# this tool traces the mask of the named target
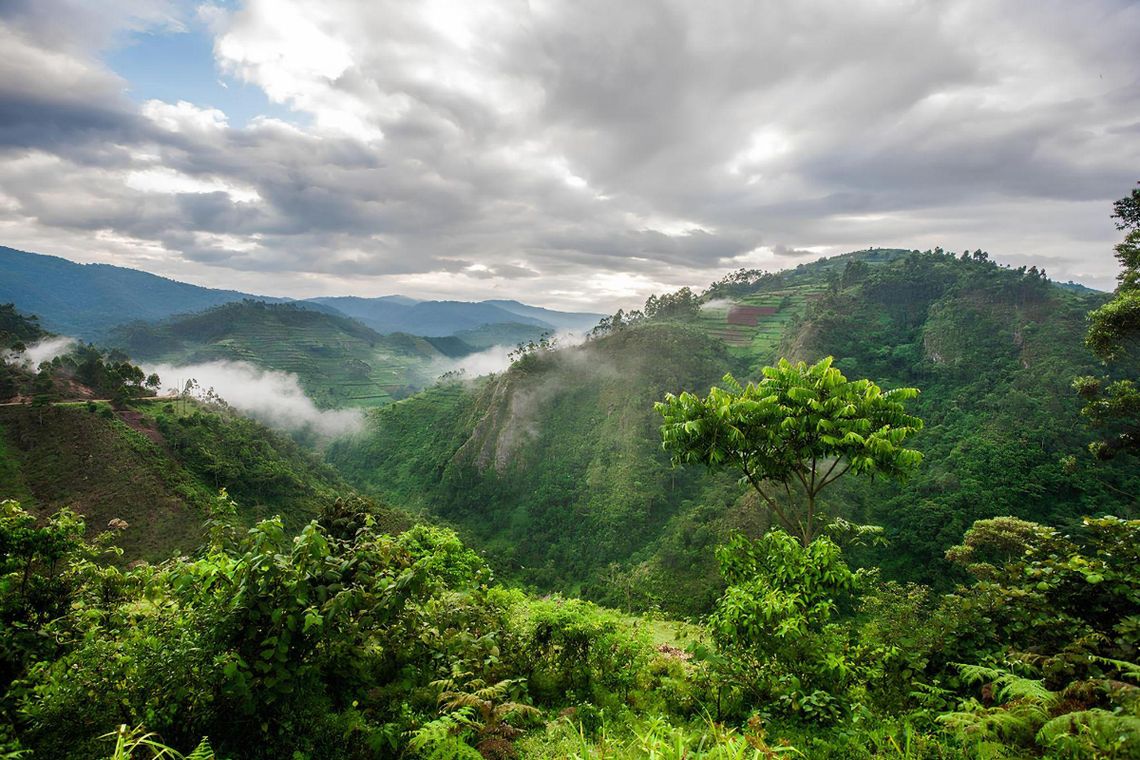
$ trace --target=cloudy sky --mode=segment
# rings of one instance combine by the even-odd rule
[[[0,244],[81,261],[115,263],[209,286],[288,296],[401,293],[430,298],[512,297],[553,307],[609,310],[682,285],[701,286],[740,266],[772,269],[863,247],[985,249],[1005,263],[1044,265],[1052,277],[1110,289],[1115,272],[1110,205],[1140,178],[1140,3],[1115,0],[780,2],[595,0],[246,0],[202,3],[135,0],[0,0]]]

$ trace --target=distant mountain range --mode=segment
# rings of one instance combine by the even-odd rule
[[[79,264],[57,257],[25,252],[0,246],[0,303],[13,303],[21,312],[37,315],[45,329],[87,340],[103,340],[116,326],[139,321],[152,322],[249,298],[276,304],[293,300],[196,286],[132,269],[102,264]],[[381,333],[402,332],[420,336],[443,337],[486,330],[488,325],[511,326],[491,333],[535,337],[545,332],[589,330],[601,318],[598,314],[561,312],[527,305],[507,299],[480,302],[420,301],[397,294],[373,298],[349,296],[315,298],[295,303],[318,311],[348,316]]]
[[[426,336],[448,336],[485,325],[513,323],[532,326],[551,331],[565,330],[580,331],[587,330],[596,325],[601,316],[597,314],[560,312],[526,305],[516,301],[502,300],[477,302],[443,301],[414,301],[398,296],[368,298],[343,296],[314,298],[307,301],[332,307],[344,314],[360,321],[380,333],[402,332]]]
[[[126,322],[158,320],[175,314],[192,312],[251,297],[238,291],[210,289],[179,282],[136,270],[103,264],[78,264],[58,257],[28,253],[0,246],[0,303],[12,303],[22,312],[38,316],[43,327],[53,332],[89,340],[101,338],[109,328]],[[280,301],[288,299],[267,298],[262,300]]]

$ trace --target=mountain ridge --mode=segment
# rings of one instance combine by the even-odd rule
[[[101,263],[80,264],[61,257],[0,246],[0,303],[12,302],[23,312],[37,315],[48,330],[85,340],[103,340],[113,328],[136,321],[152,322],[197,312],[228,303],[249,299],[270,303],[293,303],[358,319],[379,332],[441,337],[496,324],[529,324],[535,328],[532,337],[565,329],[586,330],[602,315],[551,310],[510,301],[427,301],[396,294],[375,297],[331,296],[301,299],[262,295],[194,285],[136,269]]]

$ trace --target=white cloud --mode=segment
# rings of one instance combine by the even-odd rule
[[[203,6],[220,69],[296,112],[295,125],[267,118],[234,128],[222,112],[185,101],[132,106],[121,95],[126,85],[95,58],[119,33],[185,22],[166,7],[117,2],[89,35],[52,30],[62,0],[42,0],[0,19],[5,52],[0,66],[0,230],[7,244],[89,260],[116,261],[204,284],[288,295],[406,293],[443,298],[512,297],[559,307],[607,311],[636,304],[650,292],[710,282],[737,265],[780,268],[813,256],[869,246],[986,248],[998,259],[1036,257],[1056,276],[1111,287],[1116,268],[1108,204],[1131,189],[1140,160],[1140,58],[1125,54],[1140,33],[1140,5],[1113,0],[1032,3],[724,2],[708,8],[679,0],[649,3],[458,2],[251,0],[239,7]]]
[[[248,203],[260,200],[260,196],[255,189],[241,187],[216,178],[204,178],[192,177],[168,168],[159,166],[146,169],[134,170],[127,173],[125,183],[127,187],[145,192],[174,194],[181,193],[201,193],[226,192],[234,201]]]
[[[191,103],[181,100],[174,104],[152,99],[145,102],[141,108],[141,113],[161,128],[178,133],[209,133],[225,129],[228,124],[227,116],[221,110],[213,108],[201,108]]]
[[[361,410],[319,410],[304,392],[295,374],[261,368],[246,362],[230,362],[226,361],[177,366],[166,364],[148,366],[146,372],[156,372],[162,380],[165,392],[180,392],[188,380],[195,380],[203,393],[211,388],[231,406],[271,426],[290,431],[310,428],[325,436],[336,436],[358,431],[364,422]]]

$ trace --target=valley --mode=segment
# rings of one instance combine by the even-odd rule
[[[242,298],[191,313],[109,327],[96,344],[61,341],[16,303],[0,310],[0,341],[9,352],[0,381],[0,476],[10,568],[24,567],[62,599],[103,587],[118,611],[41,673],[41,697],[19,697],[23,736],[66,757],[62,714],[84,714],[83,747],[94,748],[100,715],[131,714],[156,698],[183,705],[166,678],[206,672],[212,702],[266,715],[364,721],[337,745],[360,757],[405,745],[417,757],[487,755],[492,745],[529,756],[598,756],[608,719],[634,731],[614,743],[615,757],[640,757],[675,743],[768,754],[793,745],[817,757],[894,757],[874,749],[911,735],[921,757],[966,757],[976,713],[937,708],[948,729],[919,728],[897,713],[919,668],[946,693],[982,680],[1022,679],[990,658],[1015,642],[1042,647],[1048,623],[1026,623],[1021,600],[997,617],[990,635],[973,637],[983,610],[1029,594],[1070,621],[1062,642],[1084,630],[1106,642],[1088,651],[1132,657],[1121,612],[1092,614],[1073,593],[1073,572],[1121,579],[1111,594],[1130,595],[1140,474],[1127,456],[1094,460],[1073,379],[1102,369],[1083,348],[1087,314],[1109,301],[1107,294],[1050,283],[1039,271],[998,266],[984,253],[871,249],[771,273],[739,269],[698,294],[686,288],[592,322],[572,313],[557,327],[589,334],[546,341],[555,313],[511,304],[510,320],[465,328],[450,305],[420,332],[379,332],[379,313],[415,309],[411,300],[287,302]],[[784,532],[758,494],[731,472],[675,465],[662,445],[660,400],[768,378],[777,360],[805,383],[827,355],[846,378],[873,377],[875,394],[915,387],[913,444],[924,461],[905,477],[845,477],[820,496],[823,533],[805,548]],[[202,738],[261,757],[298,744],[298,729],[261,728],[266,755],[252,750],[208,708],[183,723],[154,716],[164,739],[189,747]],[[122,648],[109,665],[125,679],[153,679],[142,693],[78,706],[65,672],[97,684],[96,653],[111,643]],[[247,413],[221,389],[188,378],[217,367],[237,368],[268,408],[302,399],[314,412]],[[329,645],[359,637],[384,647],[359,675]],[[860,709],[889,717],[874,739],[852,737],[841,728]],[[489,374],[461,371],[463,360],[518,344]],[[514,723],[477,723],[464,706],[477,693]],[[406,691],[400,673],[442,677],[442,690]],[[1039,552],[1076,534],[1071,566]],[[338,707],[330,683],[357,682],[354,707]],[[49,543],[71,563],[67,582],[49,572]],[[1060,585],[1022,586],[1020,550],[1031,578],[1059,572]],[[343,425],[293,424],[308,415],[349,415]],[[31,599],[6,580],[17,621]],[[288,379],[299,395],[277,398],[268,377]],[[292,701],[299,688],[324,695],[314,708]],[[545,728],[528,728],[522,716],[546,711]],[[789,489],[779,502],[793,512],[803,505]],[[49,657],[29,639],[20,656]],[[745,726],[717,738],[721,720]],[[318,757],[332,746],[307,738]]]

